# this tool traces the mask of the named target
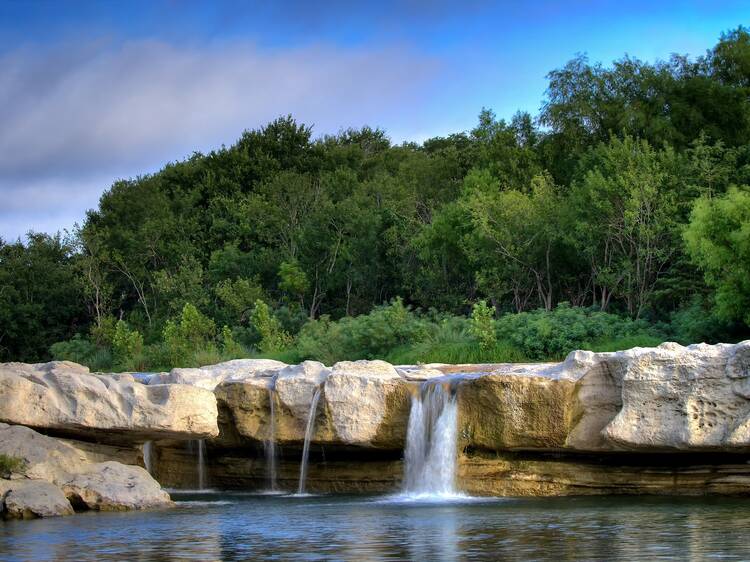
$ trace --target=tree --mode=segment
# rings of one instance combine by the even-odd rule
[[[693,260],[704,272],[706,282],[715,289],[715,301],[717,312],[721,318],[729,321],[740,320],[750,327],[750,189],[746,186],[730,188],[724,196],[712,198],[705,196],[696,201],[691,215],[690,223],[683,233],[688,253]]]
[[[47,360],[50,356],[49,348],[54,342],[69,338],[79,329],[87,327],[87,315],[82,287],[76,275],[74,248],[70,243],[63,241],[59,234],[54,236],[30,232],[26,237],[26,244],[19,241],[8,245],[0,240],[0,360],[28,361],[33,362]]]
[[[533,286],[541,306],[550,311],[554,301],[554,250],[562,241],[560,219],[563,202],[549,176],[544,175],[533,178],[528,193],[515,190],[500,191],[490,174],[485,171],[478,171],[467,176],[463,203],[470,215],[478,241],[473,253],[478,263],[478,273],[484,282],[491,280],[496,284],[494,288],[485,286],[486,290],[497,293],[512,293],[517,310],[521,310],[527,299],[522,293],[527,292],[529,285]]]
[[[607,310],[613,297],[619,296],[624,299],[629,314],[635,318],[640,317],[650,300],[659,280],[667,270],[677,247],[673,182],[664,163],[674,156],[671,151],[657,152],[646,142],[626,137],[622,140],[614,138],[607,144],[600,144],[588,157],[587,170],[573,186],[570,198],[570,208],[575,209],[572,239],[579,253],[589,261],[593,295],[601,310]]]

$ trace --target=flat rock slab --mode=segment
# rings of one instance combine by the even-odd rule
[[[146,385],[137,382],[130,374],[110,375],[97,375],[89,373],[87,368],[68,362],[52,362],[42,364],[0,363],[0,421],[46,430],[53,430],[60,434],[113,442],[140,442],[157,439],[200,439],[218,436],[216,400],[212,391],[193,386],[172,384]]]

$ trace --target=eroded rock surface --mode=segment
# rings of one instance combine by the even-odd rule
[[[186,385],[144,385],[135,381],[131,375],[91,375],[86,367],[67,362],[51,362],[33,365],[16,363],[0,364],[0,421],[90,438],[117,441],[140,441],[163,438],[199,439],[216,436],[218,432],[216,402],[212,392],[198,387]]]
[[[65,441],[44,435],[26,427],[0,423],[0,453],[24,461],[19,473],[13,475],[15,479],[25,478],[30,482],[46,481],[63,492],[74,507],[84,509],[113,510],[140,509],[172,505],[169,496],[151,476],[142,467],[126,465],[114,461],[92,462],[90,452],[78,448],[70,441]]]
[[[0,515],[7,519],[28,519],[72,515],[74,511],[69,501],[60,488],[44,480],[0,480]]]

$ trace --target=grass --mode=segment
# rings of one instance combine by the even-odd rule
[[[4,454],[0,454],[0,477],[7,477],[14,473],[23,471],[26,465],[25,461],[22,459],[10,456]]]

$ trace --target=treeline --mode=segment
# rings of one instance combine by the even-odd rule
[[[626,57],[606,67],[579,57],[552,73],[540,115],[518,113],[508,122],[483,109],[474,130],[395,146],[382,130],[366,128],[318,138],[290,116],[243,134],[235,145],[169,165],[156,174],[114,183],[79,228],[66,238],[32,233],[25,242],[0,244],[0,360],[32,360],[54,357],[80,360],[101,368],[164,368],[256,353],[332,359],[344,355],[438,361],[454,343],[453,360],[558,357],[574,346],[610,347],[618,343],[672,339],[686,342],[737,339],[749,334],[750,310],[750,34],[742,27],[723,35],[712,49],[696,60],[680,56],[652,64]],[[513,324],[528,342],[515,341]]]

